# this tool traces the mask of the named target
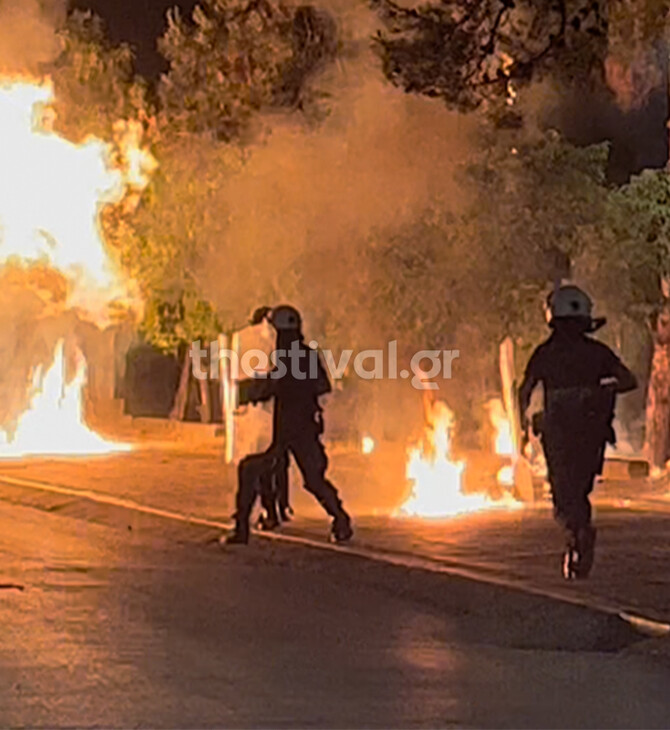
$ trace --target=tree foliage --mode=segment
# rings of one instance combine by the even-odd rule
[[[406,91],[440,98],[451,108],[467,112],[482,106],[497,109],[530,81],[550,76],[568,84],[588,82],[592,78],[607,79],[618,94],[624,84],[639,85],[637,96],[643,96],[660,81],[652,70],[659,65],[653,53],[653,44],[665,36],[669,6],[667,0],[526,0],[440,0],[411,7],[388,0],[370,0],[371,7],[378,13],[383,26],[374,40],[385,75],[393,83]],[[633,66],[635,78],[626,78]]]
[[[43,69],[54,81],[57,92],[55,108],[57,114],[56,129],[78,143],[90,135],[111,141],[114,137],[114,126],[119,120],[134,119],[147,122],[153,113],[148,97],[147,84],[135,74],[131,49],[126,45],[115,46],[107,38],[102,20],[90,12],[73,11],[60,33],[63,50],[54,62]]]
[[[670,176],[664,171],[646,171],[635,177],[624,187],[610,191],[604,216],[598,228],[598,234],[589,250],[591,275],[596,291],[605,298],[611,311],[641,322],[648,318],[662,299],[662,281],[670,272]]]
[[[370,0],[384,24],[376,39],[376,45],[383,64],[384,73],[391,82],[407,91],[441,98],[451,107],[464,111],[475,109],[485,103],[508,97],[511,83],[521,84],[547,73],[559,73],[563,76],[574,77],[604,60],[607,48],[606,3],[601,0],[553,0],[546,2],[531,0],[485,0],[481,2],[466,0],[445,0],[409,8],[389,0]]]
[[[142,332],[152,343],[166,350],[197,339],[211,339],[223,329],[235,326],[245,319],[234,301],[218,311],[204,298],[197,274],[209,253],[230,250],[230,257],[243,258],[226,236],[227,208],[221,192],[229,176],[242,164],[244,143],[249,142],[254,119],[259,112],[278,108],[311,112],[318,96],[311,84],[312,77],[336,52],[335,28],[330,16],[309,6],[285,7],[273,0],[242,2],[238,0],[204,0],[187,20],[174,11],[169,17],[169,26],[159,45],[169,64],[169,70],[159,83],[155,151],[161,165],[125,237],[124,260],[128,270],[141,283],[147,306]]]
[[[634,208],[654,207],[651,189],[632,191],[641,181],[620,192],[605,183],[607,147],[575,148],[554,135],[526,144],[500,135],[483,145],[477,158],[462,171],[462,186],[470,192],[470,204],[455,214],[427,208],[413,223],[396,232],[383,234],[367,250],[372,281],[365,296],[372,311],[384,312],[385,337],[407,344],[409,352],[425,349],[460,349],[457,380],[446,386],[446,396],[463,424],[481,421],[485,401],[499,391],[497,368],[499,343],[508,335],[518,344],[519,366],[523,366],[530,352],[547,333],[543,312],[543,302],[557,280],[573,277],[596,297],[598,310],[611,318],[610,334],[616,334],[621,323],[630,321],[630,310],[622,311],[621,300],[630,292],[632,312],[643,296],[635,287],[640,232],[632,229]],[[646,252],[653,269],[655,242]],[[623,208],[621,195],[628,199]]]
[[[160,161],[158,169],[136,207],[124,205],[106,208],[102,220],[107,240],[114,248],[111,254],[118,259],[126,275],[137,284],[145,307],[140,329],[150,343],[166,351],[174,351],[182,344],[201,337],[210,337],[218,332],[218,323],[211,306],[198,295],[192,272],[192,263],[197,250],[196,229],[207,220],[211,197],[203,174],[204,142],[199,144],[198,139],[182,140],[181,147],[169,143],[175,139],[168,130],[156,124],[156,108],[151,102],[147,83],[135,74],[132,51],[125,45],[115,46],[108,40],[102,21],[93,14],[74,11],[61,32],[63,50],[52,66],[45,69],[54,81],[56,92],[56,129],[77,143],[92,135],[109,142],[115,155],[122,156],[118,123],[130,120],[141,123],[144,133],[143,144],[148,144]],[[210,171],[214,151],[211,143],[205,152]],[[218,165],[219,182],[226,167]],[[221,161],[214,158],[214,167]]]
[[[204,256],[225,241],[226,212],[221,193],[226,177],[234,166],[240,164],[237,150],[193,134],[184,146],[185,139],[158,142],[157,149],[160,165],[122,237],[123,262],[127,272],[140,283],[147,310],[142,329],[147,339],[160,348],[170,350],[181,344],[199,339],[213,339],[221,330],[221,325],[230,326],[230,322],[220,322],[211,304],[201,298],[196,273]]]
[[[313,96],[307,84],[316,71],[335,54],[336,46],[334,26],[331,17],[308,6],[286,7],[271,0],[205,0],[193,10],[192,18],[184,19],[176,9],[169,16],[169,27],[158,46],[170,65],[169,72],[163,77],[159,89],[162,111],[168,123],[183,131],[209,134],[226,141],[236,140],[245,133],[254,114],[264,109],[280,107],[305,108]]]
[[[427,346],[443,347],[443,332],[475,321],[494,346],[507,334],[523,339],[536,324],[541,298],[553,281],[570,275],[571,264],[590,244],[592,232],[606,208],[609,192],[604,180],[607,152],[605,146],[577,149],[551,135],[538,144],[512,145],[509,141],[485,146],[476,160],[463,171],[463,184],[470,190],[472,203],[460,214],[446,216],[429,212],[401,235],[388,238],[381,247],[372,251],[380,260],[378,291],[398,316],[392,328],[405,330],[406,337],[416,333]]]
[[[241,164],[243,144],[250,140],[255,114],[277,108],[313,114],[321,100],[312,80],[337,51],[336,30],[331,16],[309,5],[285,7],[274,0],[204,0],[187,19],[173,11],[160,47],[170,67],[155,89],[135,74],[133,53],[128,46],[111,44],[102,21],[92,13],[72,12],[61,32],[63,52],[45,71],[53,78],[57,92],[57,130],[77,143],[91,134],[115,144],[120,120],[140,121],[159,167],[136,208],[107,208],[103,220],[108,240],[114,246],[126,273],[136,281],[146,307],[141,329],[148,341],[169,352],[194,339],[214,337],[223,328],[240,322],[240,314],[233,306],[219,314],[203,296],[196,272],[209,252],[226,245],[226,206],[221,193],[230,172]]]

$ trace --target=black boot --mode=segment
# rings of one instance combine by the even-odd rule
[[[224,539],[224,544],[229,545],[243,544],[246,545],[249,541],[249,527],[237,520],[234,530]]]
[[[596,530],[591,525],[576,531],[569,536],[563,558],[563,575],[566,580],[585,579],[589,576],[593,565],[595,553]]]
[[[596,530],[592,526],[588,526],[579,530],[577,534],[577,550],[579,557],[576,573],[576,577],[582,579],[587,578],[590,573],[593,566],[595,554]]]
[[[565,580],[575,580],[578,576],[578,566],[580,557],[578,552],[576,536],[570,532],[566,541],[566,547],[563,555],[562,564],[562,573]]]
[[[331,530],[331,540],[336,543],[340,544],[349,541],[353,536],[353,531],[350,518],[343,510],[341,514],[334,518]]]
[[[273,531],[279,527],[280,523],[277,517],[272,515],[264,514],[259,519],[257,525],[258,529],[262,531],[268,532]]]

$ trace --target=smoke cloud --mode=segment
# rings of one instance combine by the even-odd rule
[[[225,322],[240,325],[256,306],[288,300],[304,312],[306,338],[319,337],[321,347],[362,349],[379,346],[386,313],[369,306],[366,297],[370,264],[364,260],[366,248],[387,238],[433,209],[457,211],[466,203],[465,194],[454,181],[454,174],[474,150],[473,137],[479,123],[476,116],[464,116],[447,110],[439,101],[406,94],[387,83],[371,47],[375,18],[365,7],[352,9],[352,2],[330,3],[328,8],[337,20],[343,48],[339,58],[316,83],[327,95],[328,117],[320,124],[309,126],[297,114],[274,116],[264,120],[271,131],[251,149],[248,159],[216,196],[223,219],[220,240],[204,256],[198,269],[198,282],[204,295],[215,303]],[[421,398],[405,381],[378,381],[372,383],[352,382],[331,402],[327,422],[331,436],[369,429],[378,437],[405,442],[408,431],[423,424]],[[447,291],[435,291],[435,297],[449,296]]]
[[[65,17],[67,9],[67,0],[0,0],[0,73],[33,74],[38,73],[40,65],[50,61],[58,55],[60,49],[56,30]]]
[[[454,184],[453,173],[469,154],[471,134],[477,125],[476,119],[449,112],[440,102],[410,95],[392,87],[384,78],[370,45],[374,17],[366,10],[346,11],[344,2],[330,6],[338,21],[344,48],[340,58],[317,83],[328,95],[329,116],[324,123],[310,127],[296,116],[267,119],[271,132],[253,149],[245,165],[220,192],[220,204],[226,215],[224,240],[204,258],[198,275],[206,295],[226,314],[233,299],[245,313],[258,304],[259,292],[270,290],[279,299],[289,296],[297,306],[304,307],[308,329],[315,291],[321,298],[319,309],[332,311],[332,317],[348,317],[345,304],[352,290],[366,286],[356,261],[373,236],[383,236],[412,220],[430,205],[450,210],[463,203],[463,192]],[[330,307],[325,299],[337,300]]]

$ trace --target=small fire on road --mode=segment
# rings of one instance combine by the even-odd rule
[[[397,512],[398,516],[430,518],[442,518],[499,508],[514,509],[522,506],[506,491],[501,499],[495,500],[486,494],[478,493],[466,494],[463,490],[463,479],[466,463],[452,460],[451,445],[455,419],[453,413],[444,401],[437,400],[426,403],[426,426],[421,442],[409,450],[405,476],[411,485],[411,494]]]

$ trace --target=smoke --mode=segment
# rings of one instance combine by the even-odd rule
[[[225,323],[240,325],[256,306],[288,301],[303,310],[306,338],[318,337],[320,346],[334,349],[380,347],[387,312],[376,310],[368,300],[370,265],[365,250],[421,218],[429,210],[457,210],[466,203],[464,193],[454,181],[454,174],[474,149],[473,135],[479,124],[478,118],[451,112],[438,100],[407,94],[387,83],[371,47],[375,18],[369,11],[346,2],[332,3],[327,7],[338,22],[342,50],[339,57],[315,83],[327,94],[328,117],[319,124],[309,125],[298,114],[273,116],[264,120],[270,131],[250,151],[248,159],[217,194],[221,214],[220,239],[204,256],[198,269],[198,282],[204,295],[215,304]],[[405,381],[350,382],[331,402],[327,422],[340,438],[355,438],[356,430],[370,432],[375,438],[405,441],[408,431],[422,424],[421,398]],[[449,296],[446,291],[435,291],[435,297]]]
[[[67,0],[0,0],[0,73],[9,74],[37,74],[41,65],[54,59],[60,51],[56,30],[65,18],[67,7]]]
[[[358,261],[373,237],[386,235],[413,220],[428,207],[453,208],[463,203],[463,194],[454,183],[453,172],[469,156],[471,133],[477,125],[476,119],[449,112],[440,102],[406,94],[388,84],[370,47],[374,16],[365,9],[350,10],[350,4],[338,3],[330,6],[339,23],[344,52],[317,83],[328,94],[329,117],[319,125],[309,126],[296,115],[266,119],[272,131],[252,150],[246,163],[221,191],[220,202],[227,215],[224,240],[204,258],[198,276],[205,292],[225,314],[233,299],[239,312],[251,311],[263,291],[280,298],[290,297],[297,306],[304,307],[308,327],[315,302],[335,320],[348,317],[346,304],[352,294],[366,285]],[[347,324],[330,321],[330,328]]]

